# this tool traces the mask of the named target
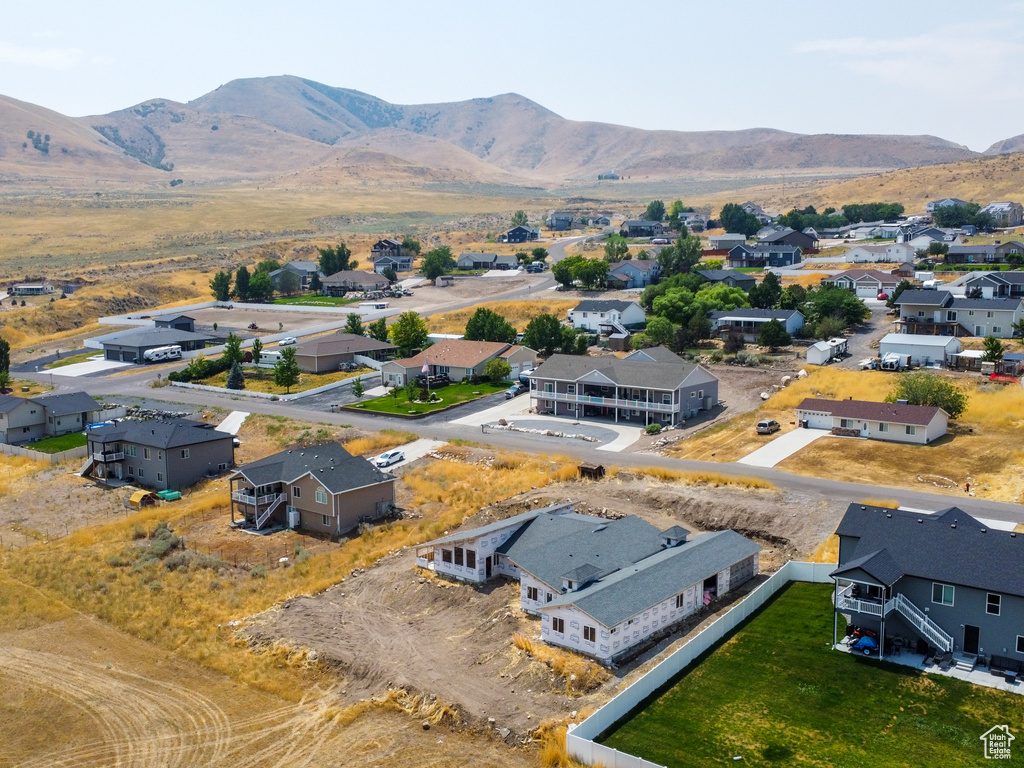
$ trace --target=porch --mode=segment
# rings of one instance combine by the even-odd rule
[[[252,527],[259,531],[268,526],[274,514],[280,510],[286,511],[286,519],[290,522],[293,517],[297,519],[297,513],[292,513],[293,508],[285,506],[288,496],[279,483],[255,487],[240,478],[232,478],[229,483],[231,488],[231,525],[235,527]],[[235,520],[237,512],[239,519]]]

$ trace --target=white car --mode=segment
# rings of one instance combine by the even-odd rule
[[[374,465],[381,468],[390,466],[405,460],[403,451],[399,450],[392,450],[382,454],[373,460]]]
[[[295,345],[297,343],[297,339],[294,337],[284,337],[278,341],[278,345],[281,346]]]

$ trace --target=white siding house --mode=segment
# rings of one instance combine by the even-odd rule
[[[568,318],[575,328],[587,330],[594,333],[602,333],[617,326],[624,329],[630,326],[641,325],[646,321],[645,311],[636,302],[609,300],[585,300],[568,312]]]
[[[911,444],[926,445],[945,435],[948,428],[948,414],[940,408],[893,403],[847,400],[830,400],[814,398],[807,398],[796,407],[797,422],[808,428],[826,429],[839,436],[864,438]]]

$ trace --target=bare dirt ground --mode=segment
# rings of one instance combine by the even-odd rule
[[[284,642],[310,648],[337,665],[345,696],[352,701],[398,686],[436,696],[455,707],[471,725],[495,718],[494,727],[510,728],[512,740],[536,727],[538,721],[600,703],[637,676],[654,657],[680,643],[694,629],[712,618],[712,612],[699,614],[678,633],[615,672],[611,681],[596,691],[580,696],[568,696],[564,684],[544,665],[534,662],[511,645],[512,632],[538,637],[539,623],[518,610],[518,586],[508,581],[480,589],[424,577],[415,567],[415,553],[408,549],[385,558],[376,565],[317,596],[292,599],[277,609],[254,618],[246,633],[254,643]],[[771,491],[693,487],[620,472],[616,477],[599,482],[550,486],[488,508],[464,523],[468,527],[569,498],[579,500],[577,511],[614,516],[637,514],[662,528],[680,523],[694,532],[734,528],[762,543],[762,572],[771,572],[788,559],[814,551],[834,528],[844,507]]]
[[[195,310],[187,310],[187,314],[195,319],[197,331],[204,332],[212,331],[213,323],[218,323],[218,333],[226,333],[230,331],[242,332],[246,337],[260,333],[280,333],[278,324],[282,323],[284,332],[296,332],[309,327],[335,322],[344,322],[348,313],[344,310],[357,305],[347,305],[335,313],[313,313],[315,312],[258,310],[235,304],[232,309],[213,307]],[[247,326],[251,323],[256,323],[260,328],[256,331],[250,331]]]
[[[391,302],[391,307],[428,314],[435,311],[450,303],[462,300],[469,301],[485,301],[489,297],[538,285],[549,277],[548,273],[534,275],[521,272],[517,274],[511,273],[507,276],[489,277],[457,277],[452,285],[442,288],[426,283],[413,289],[414,296]],[[532,298],[547,298],[545,291],[534,291],[537,295]]]

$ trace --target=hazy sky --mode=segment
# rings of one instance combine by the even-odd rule
[[[46,0],[5,4],[0,25],[0,93],[75,116],[110,112],[155,97],[187,102],[235,78],[292,74],[406,104],[452,101],[516,91],[569,119],[611,122],[652,129],[694,130],[769,127],[799,132],[934,134],[981,151],[997,140],[1024,133],[1024,2],[984,0],[976,6],[948,0],[863,0],[857,3],[747,0],[673,3],[544,0],[502,3],[412,0],[199,2]]]

